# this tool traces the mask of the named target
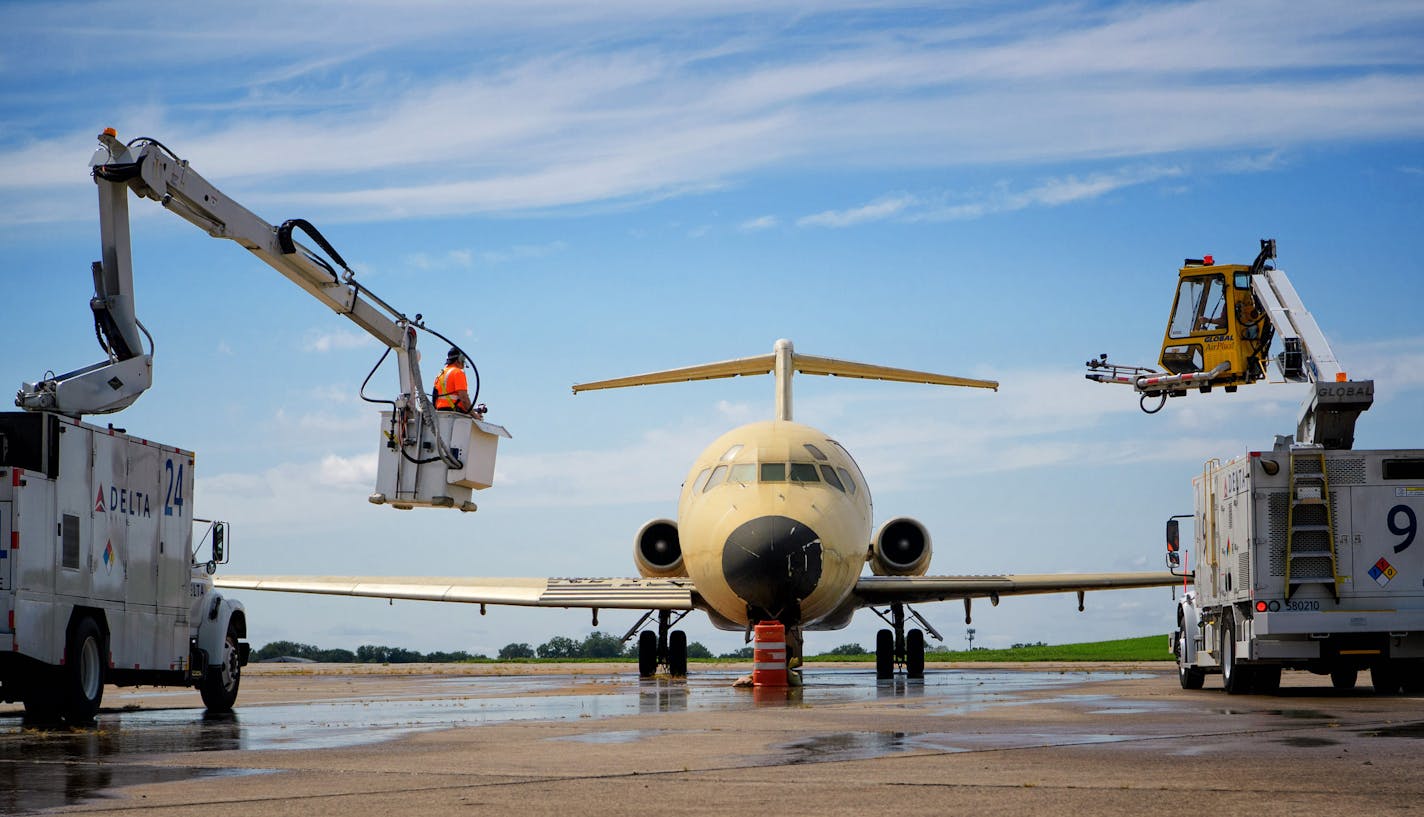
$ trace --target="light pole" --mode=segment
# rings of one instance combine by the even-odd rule
[[[969,650],[972,651],[975,634],[976,630],[970,626],[967,630],[967,638],[969,646]]]

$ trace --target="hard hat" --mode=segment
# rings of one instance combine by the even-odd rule
[[[446,361],[447,364],[454,363],[460,360],[463,356],[461,352],[458,348],[452,346],[447,354]]]

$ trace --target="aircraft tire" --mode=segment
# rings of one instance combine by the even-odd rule
[[[1331,670],[1330,675],[1332,687],[1341,690],[1350,690],[1355,688],[1358,678],[1358,668],[1338,668]]]
[[[669,633],[669,653],[668,660],[669,674],[674,677],[687,677],[687,635],[685,631],[678,630]]]
[[[876,649],[876,677],[881,680],[894,678],[894,635],[890,629],[881,629],[877,632]]]
[[[638,657],[639,673],[640,677],[649,678],[655,675],[658,666],[657,643],[657,635],[649,630],[645,630],[640,633],[639,640]]]
[[[915,628],[909,630],[906,634],[906,651],[905,662],[907,679],[924,679],[925,647],[924,633],[921,629]]]

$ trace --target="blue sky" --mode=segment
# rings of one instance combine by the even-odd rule
[[[1081,361],[1099,352],[1146,364],[1155,357],[1181,258],[1206,254],[1247,264],[1267,235],[1352,376],[1377,378],[1377,404],[1359,423],[1359,447],[1417,447],[1424,400],[1420,206],[1424,183],[1424,8],[1413,2],[1337,3],[631,3],[304,3],[300,4],[20,3],[0,5],[0,242],[8,340],[0,381],[15,384],[98,360],[87,307],[99,236],[86,164],[100,128],[160,139],[225,192],[274,223],[300,216],[317,224],[375,292],[473,350],[493,419],[514,432],[474,516],[369,507],[378,419],[355,393],[381,349],[236,246],[210,238],[149,202],[132,203],[138,314],[157,339],[155,388],[113,421],[131,432],[198,451],[197,512],[234,523],[234,572],[435,575],[629,575],[636,528],[675,509],[677,489],[695,453],[733,424],[771,415],[768,377],[569,396],[570,383],[765,352],[782,336],[811,354],[1001,379],[999,394],[799,377],[796,417],[836,435],[857,455],[874,491],[877,516],[915,515],[935,534],[934,573],[1157,569],[1162,519],[1190,509],[1190,480],[1207,457],[1235,456],[1292,430],[1302,388],[1282,385],[1190,397],[1146,418],[1130,393],[1082,380]],[[248,594],[254,639],[480,650],[591,630],[586,613],[473,608]],[[979,644],[1078,640],[1166,632],[1172,611],[1167,590],[1094,595],[1081,615],[1070,596],[1012,600],[975,609]],[[864,615],[847,631],[812,636],[812,649],[873,640],[876,619]],[[926,610],[953,645],[964,644],[960,607]],[[741,640],[691,618],[690,636],[723,651]],[[602,630],[623,632],[634,616],[604,613]]]

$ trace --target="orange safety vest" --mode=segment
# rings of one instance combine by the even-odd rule
[[[463,409],[456,402],[456,393],[468,389],[467,378],[462,368],[452,364],[447,366],[437,377],[434,384],[434,390],[436,394],[435,409],[440,410]]]

